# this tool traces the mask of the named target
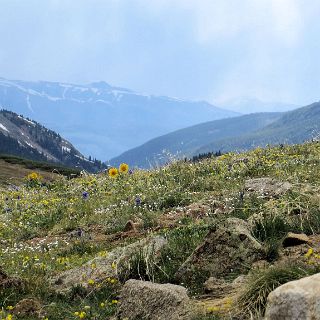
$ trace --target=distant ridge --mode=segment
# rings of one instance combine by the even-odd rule
[[[203,101],[193,102],[174,98],[142,94],[123,88],[112,86],[103,81],[91,83],[84,85],[41,81],[37,82],[0,79],[0,106],[33,119],[62,135],[86,156],[91,155],[100,159],[106,160],[143,143],[155,137],[192,125],[207,121],[239,115],[238,113],[219,108]]]
[[[80,169],[84,169],[93,172],[105,168],[105,166],[100,161],[87,159],[68,141],[55,132],[46,128],[37,122],[31,120],[8,110],[0,110],[0,154],[14,155],[33,160],[40,161],[46,161]]]
[[[111,164],[116,165],[120,162],[127,161],[130,165],[147,168],[153,165],[162,164],[169,160],[170,157],[166,156],[166,153],[172,154],[175,158],[190,157],[204,153],[213,152],[242,151],[251,149],[260,146],[264,147],[269,144],[289,143],[287,144],[300,143],[320,135],[320,101],[307,106],[283,113],[257,113],[231,118],[213,121],[186,128],[151,140],[144,144],[136,148],[127,151],[117,157],[110,160]]]

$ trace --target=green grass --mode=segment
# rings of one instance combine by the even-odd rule
[[[168,244],[156,259],[139,252],[132,257],[126,273],[118,278],[122,282],[129,278],[138,278],[160,282],[179,283],[175,276],[180,266],[203,240],[210,226],[232,215],[251,222],[253,235],[264,245],[267,259],[274,262],[277,258],[282,239],[286,232],[303,232],[309,235],[320,233],[320,165],[320,143],[309,143],[301,145],[259,149],[243,154],[228,154],[194,163],[186,162],[175,162],[165,167],[148,171],[134,170],[133,174],[121,174],[114,180],[106,174],[85,174],[71,180],[60,174],[45,183],[28,184],[23,177],[32,170],[19,170],[20,182],[17,188],[10,185],[12,180],[6,180],[0,194],[0,257],[2,268],[11,276],[20,277],[26,284],[23,289],[6,289],[1,291],[0,309],[13,305],[23,298],[34,297],[40,301],[49,319],[78,319],[73,313],[82,310],[87,304],[96,315],[96,319],[104,319],[114,312],[116,306],[108,303],[118,296],[119,286],[104,287],[87,295],[76,287],[71,295],[63,298],[54,293],[49,283],[49,278],[65,270],[79,266],[93,258],[101,251],[108,251],[119,245],[124,245],[152,234],[161,234],[167,238]],[[266,176],[293,183],[293,191],[276,199],[269,200],[256,196],[242,198],[238,195],[243,191],[245,179]],[[263,310],[265,294],[275,286],[293,278],[296,271],[272,273],[264,276],[262,282],[254,282],[247,297],[252,297],[254,309]],[[173,226],[160,225],[178,208],[181,213],[187,205],[196,202],[211,203],[217,201],[228,209],[229,213],[211,214],[198,218],[181,215]],[[203,283],[208,275],[196,272],[192,280],[184,284],[195,295],[201,293]],[[129,219],[141,226],[139,236],[121,240],[121,233]],[[87,238],[73,239],[68,235],[79,228],[85,232]],[[105,310],[98,306],[103,302],[99,292],[108,299]],[[2,166],[23,166],[2,161]],[[10,167],[13,175],[17,167]],[[248,159],[246,163],[240,162],[244,158]],[[84,197],[82,192],[87,192],[88,196]]]
[[[255,270],[250,274],[249,279],[238,300],[237,310],[239,314],[243,315],[250,314],[254,316],[254,318],[258,318],[264,315],[268,294],[276,288],[285,283],[305,277],[319,272],[319,268],[307,268],[304,264],[295,264],[284,264],[264,269],[259,269]]]

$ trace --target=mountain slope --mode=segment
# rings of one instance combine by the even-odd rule
[[[169,160],[168,156],[161,151],[165,150],[179,158],[185,156],[190,157],[204,153],[220,151],[224,152],[231,151],[242,151],[251,149],[260,146],[264,147],[267,144],[292,143],[300,143],[320,135],[320,102],[316,102],[308,106],[284,113],[261,113],[253,114],[232,118],[214,121],[183,129],[154,139],[136,148],[129,150],[118,157],[111,159],[109,163],[116,165],[120,162],[127,161],[129,164],[141,167],[148,167],[151,165],[160,164]]]
[[[202,122],[229,117],[237,115],[238,113],[218,108],[205,102],[193,102],[163,97],[139,94],[129,90],[111,86],[104,82],[93,83],[86,85],[80,85],[52,82],[39,82],[13,81],[0,78],[0,106],[33,119],[58,132],[72,142],[80,151],[87,155],[92,155],[101,159],[108,159],[153,138],[166,133]]]
[[[271,124],[253,133],[243,135],[234,139],[220,139],[208,144],[202,146],[197,149],[195,153],[203,153],[217,149],[224,151],[236,150],[238,151],[251,149],[260,146],[264,146],[268,144],[288,143],[289,144],[300,143],[318,137],[320,133],[320,102],[316,102],[308,106],[287,112],[280,118]]]
[[[18,115],[13,112],[5,110],[0,110],[0,154],[10,154],[34,160],[45,161],[62,164],[68,166],[82,168],[91,171],[95,171],[104,167],[99,161],[90,161],[83,156],[72,144],[53,131],[48,129],[36,122]]]
[[[145,167],[159,163],[164,162],[168,160],[167,153],[180,157],[186,156],[188,157],[194,155],[199,147],[213,141],[237,136],[256,131],[257,129],[262,128],[271,123],[277,120],[281,117],[282,113],[258,113],[238,117],[219,120],[207,122],[170,133],[166,135],[153,139],[138,147],[125,152],[119,156],[110,160],[110,164],[117,165],[122,162],[127,162],[131,165]],[[166,150],[165,154],[162,150]],[[218,151],[218,148],[213,151]]]

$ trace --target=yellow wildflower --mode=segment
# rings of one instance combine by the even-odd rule
[[[305,257],[309,258],[313,253],[313,249],[311,248],[309,248],[307,254],[306,252]]]
[[[28,180],[40,180],[41,178],[41,177],[38,173],[34,172],[33,172],[27,175],[27,177]]]
[[[88,282],[89,285],[94,285],[95,281],[93,279],[89,279]]]
[[[118,169],[114,168],[110,168],[108,172],[109,173],[109,177],[114,178],[116,178],[118,175],[119,174]]]
[[[121,163],[119,167],[119,171],[122,173],[127,173],[129,169],[129,168],[128,164],[124,163]]]

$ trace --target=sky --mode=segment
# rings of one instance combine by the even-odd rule
[[[60,82],[85,83],[104,80],[110,84],[127,88],[144,93],[194,100],[206,100],[217,105],[242,97],[303,105],[320,100],[320,18],[320,0],[0,0],[1,7],[0,14],[0,77],[11,79],[56,81]]]

